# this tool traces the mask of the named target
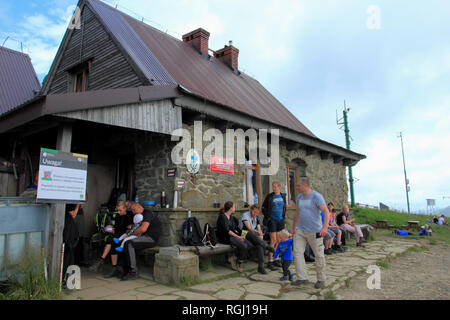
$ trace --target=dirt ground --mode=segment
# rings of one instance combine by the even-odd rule
[[[413,252],[404,256],[398,257],[394,260],[388,263],[388,269],[381,268],[381,288],[369,290],[367,287],[367,280],[371,274],[363,273],[351,279],[349,287],[338,289],[335,293],[338,299],[347,300],[450,300],[450,244],[446,243],[441,243],[434,245],[430,245],[428,241],[421,242],[428,247],[428,250],[419,252]]]

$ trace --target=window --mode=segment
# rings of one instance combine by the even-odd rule
[[[286,183],[288,203],[289,206],[295,206],[296,202],[296,198],[297,194],[296,190],[297,174],[297,168],[292,166],[287,166],[287,181]]]
[[[82,70],[75,73],[74,72],[73,79],[73,87],[72,92],[81,92],[85,91],[86,87],[85,88],[86,80],[87,69],[83,69]]]
[[[252,165],[251,161],[247,161],[247,165],[245,167],[246,172],[245,173],[244,188],[243,192],[244,200],[244,204],[250,205],[255,204],[260,204],[260,182],[259,169],[257,165]]]
[[[297,158],[291,161],[293,162],[288,162],[286,168],[286,190],[288,205],[292,207],[296,206],[296,198],[298,195],[296,189],[296,184],[299,177],[306,177],[306,163],[302,160]]]
[[[68,75],[68,91],[76,93],[79,92],[83,92],[87,90],[88,86],[88,79],[89,71],[92,58],[81,63],[67,69]]]

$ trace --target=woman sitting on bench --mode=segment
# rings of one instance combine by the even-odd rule
[[[235,211],[235,207],[233,202],[229,201],[224,204],[224,208],[220,208],[220,213],[216,223],[217,229],[217,234],[218,242],[225,244],[229,244],[237,248],[237,259],[232,258],[230,262],[232,269],[241,272],[243,271],[241,266],[245,255],[249,249],[253,247],[252,243],[245,239],[245,235],[241,235],[241,231],[238,227],[238,220],[232,215]]]

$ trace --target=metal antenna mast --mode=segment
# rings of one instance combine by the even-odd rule
[[[409,185],[409,181],[407,178],[405,163],[404,151],[403,146],[402,132],[400,132],[398,137],[400,137],[401,141],[402,152],[403,164],[404,171],[405,185],[406,192],[407,204],[408,214],[410,214],[410,207],[409,198],[409,194],[408,194],[410,190]]]
[[[347,113],[351,110],[348,107],[347,109],[345,100],[344,100],[343,121],[345,122],[341,123],[337,119],[337,124],[340,125],[344,125],[344,129],[346,141],[346,148],[351,151],[350,146],[350,140],[351,138],[349,134],[349,129]],[[355,207],[354,185],[354,181],[352,171],[352,167],[348,165],[349,179],[350,194],[351,200],[351,208]]]

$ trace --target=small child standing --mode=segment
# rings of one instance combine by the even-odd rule
[[[293,260],[293,256],[292,252],[293,246],[293,240],[289,239],[292,235],[285,229],[278,233],[280,240],[274,256],[275,259],[280,253],[281,257],[281,260],[283,272],[283,276],[279,280],[283,281],[289,280],[292,281],[293,275],[290,271],[289,268]]]
[[[142,224],[143,216],[142,214],[135,214],[133,218],[133,225],[129,226],[129,229],[127,233],[122,234],[119,238],[115,238],[113,239],[116,244],[118,244],[121,240],[122,242],[120,246],[116,248],[116,251],[121,252],[123,251],[123,248],[126,241],[138,238],[138,236],[137,235],[133,235],[134,231],[138,229],[141,225]]]

